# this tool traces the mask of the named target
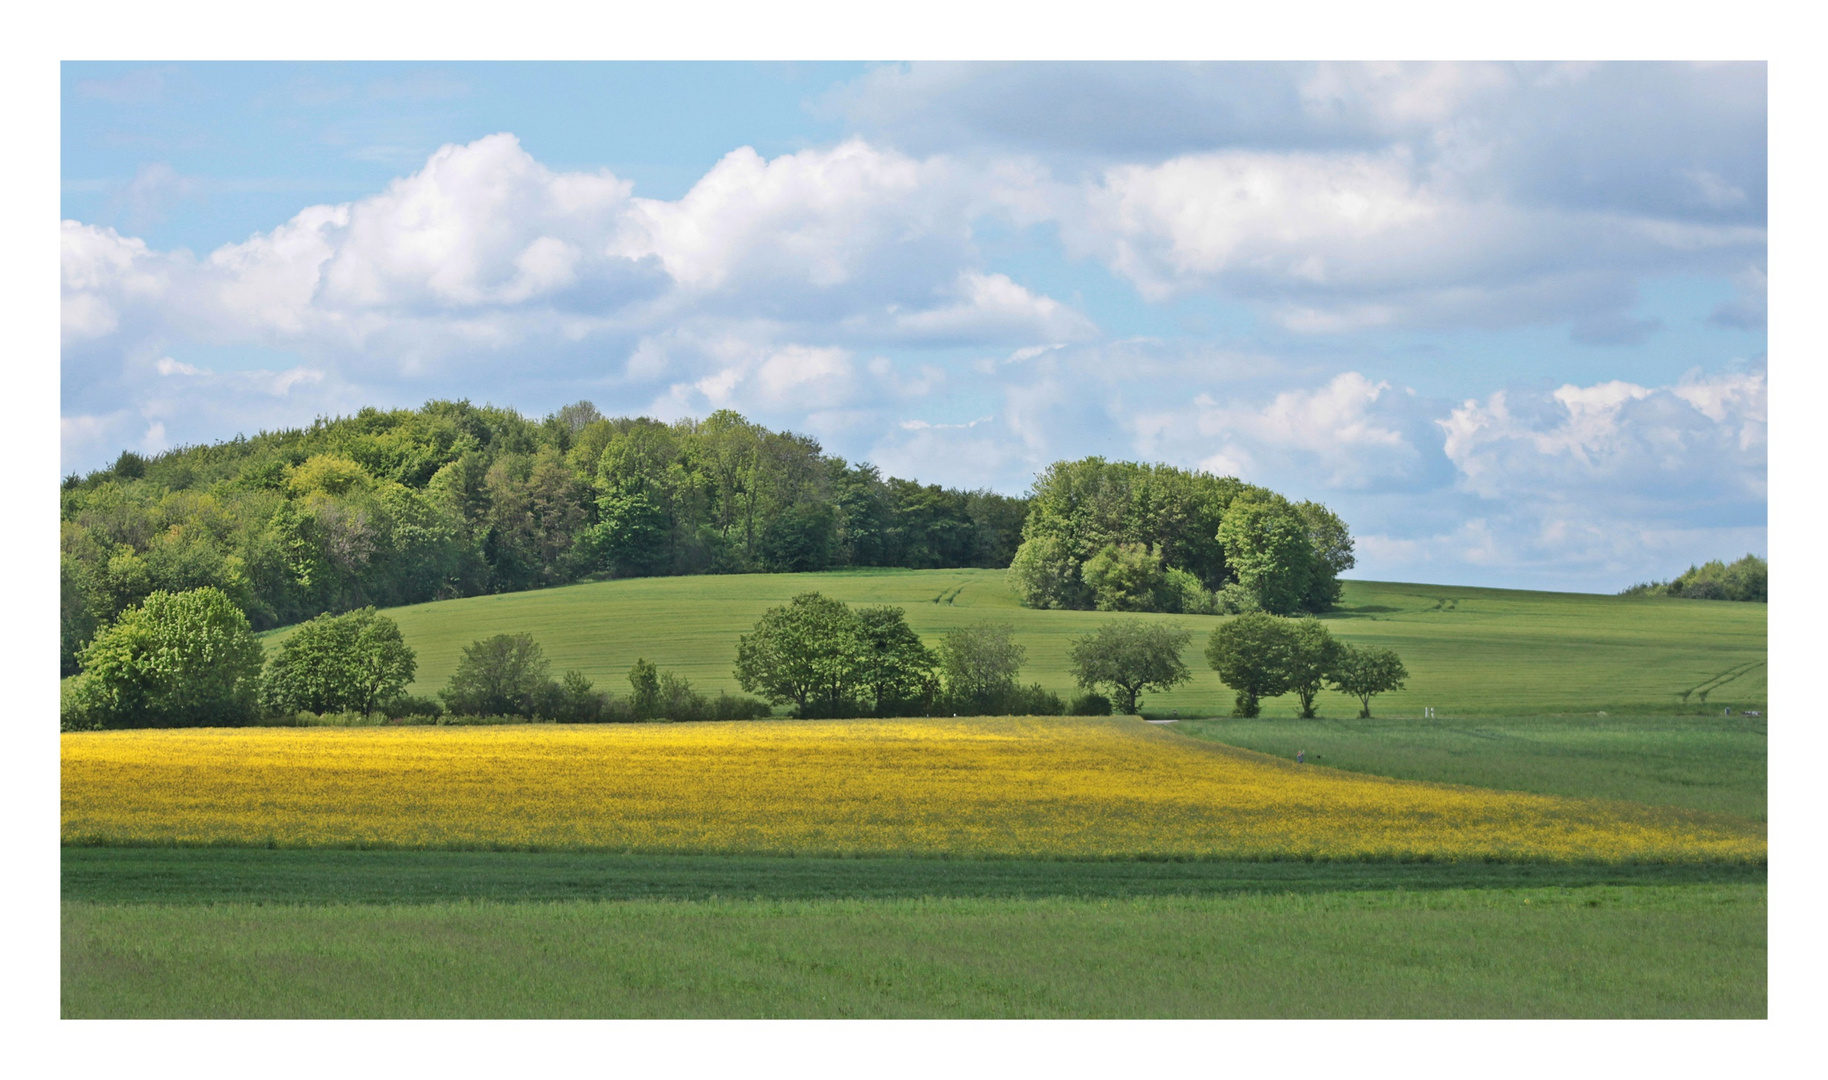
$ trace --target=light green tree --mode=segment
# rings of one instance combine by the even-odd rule
[[[212,586],[178,593],[155,591],[100,630],[80,654],[82,673],[74,677],[64,698],[65,727],[161,727],[233,725],[248,722],[255,714],[263,654],[243,614],[224,592]]]
[[[1070,654],[1072,669],[1080,687],[1091,690],[1110,685],[1116,712],[1134,715],[1139,709],[1142,690],[1164,691],[1190,679],[1191,674],[1180,656],[1192,638],[1189,632],[1166,623],[1150,623],[1134,619],[1107,622],[1094,633],[1074,641]]]
[[[1013,640],[1014,626],[987,622],[952,630],[942,639],[938,652],[947,700],[953,711],[965,714],[989,714],[1002,712],[1017,692],[1016,679],[1026,658],[1026,649]]]
[[[320,713],[351,711],[371,713],[402,693],[413,680],[417,663],[412,649],[406,645],[396,623],[370,607],[340,615],[323,615],[302,624],[280,646],[267,668],[262,687],[262,701],[269,709]]]
[[[868,661],[858,618],[844,603],[813,592],[795,596],[788,605],[769,609],[755,625],[751,633],[739,638],[735,675],[745,692],[758,693],[775,704],[792,704],[800,717],[854,714],[854,698],[864,685]]]
[[[1372,696],[1392,690],[1403,689],[1408,674],[1398,655],[1392,649],[1354,646],[1349,644],[1343,646],[1328,676],[1328,682],[1334,689],[1359,699],[1361,706],[1359,719],[1371,718],[1370,704]]]
[[[1335,669],[1341,652],[1341,644],[1332,638],[1327,628],[1317,619],[1310,616],[1294,621],[1290,627],[1288,681],[1290,692],[1295,694],[1300,703],[1300,717],[1313,718],[1316,713],[1315,699],[1323,686],[1327,675]]]
[[[441,696],[453,713],[468,715],[533,715],[536,705],[549,683],[549,663],[529,634],[500,634],[473,643],[463,649],[457,667]]]

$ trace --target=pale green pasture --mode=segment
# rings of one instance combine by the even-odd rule
[[[1429,705],[1440,714],[1687,713],[1764,707],[1765,605],[1349,581],[1340,609],[1326,618],[1335,635],[1349,642],[1394,647],[1412,672],[1407,690],[1378,698],[1374,709],[1379,715],[1418,715]],[[411,606],[390,610],[419,656],[418,693],[433,693],[449,678],[463,645],[497,633],[532,633],[558,672],[575,667],[608,689],[626,692],[625,671],[639,655],[684,675],[703,691],[739,690],[731,673],[738,640],[769,607],[785,603],[798,592],[818,591],[853,604],[898,604],[930,645],[954,627],[987,620],[1012,622],[1029,656],[1023,677],[1066,695],[1074,691],[1067,656],[1073,639],[1122,614],[1033,610],[1017,607],[999,570],[866,570],[793,575],[747,575],[630,579]],[[1186,657],[1195,679],[1172,693],[1145,695],[1144,708],[1149,715],[1223,715],[1232,697],[1205,663],[1202,648],[1218,617],[1147,615],[1189,628],[1195,638]],[[1357,707],[1339,694],[1325,694],[1322,715],[1350,718]],[[1293,716],[1292,698],[1267,702],[1267,717]],[[1725,678],[1703,705],[1695,688]]]

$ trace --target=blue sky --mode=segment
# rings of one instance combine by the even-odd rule
[[[148,452],[375,406],[463,396],[540,414],[582,398],[608,412],[683,417],[726,407],[816,436],[833,452],[921,480],[1019,493],[1048,461],[1094,453],[1219,470],[1334,506],[1355,528],[1362,577],[1604,591],[1765,547],[1766,79],[1763,65],[899,64],[70,64],[62,67],[63,470],[96,469],[127,447]]]

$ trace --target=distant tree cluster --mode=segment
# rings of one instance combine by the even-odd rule
[[[1360,701],[1359,718],[1370,718],[1371,698],[1387,691],[1402,689],[1409,674],[1394,650],[1336,642],[1322,623],[1312,617],[1297,619],[1279,618],[1264,612],[1251,612],[1215,627],[1206,647],[1208,661],[1224,683],[1235,691],[1234,717],[1260,716],[1262,699],[1293,692],[1300,703],[1300,717],[1309,718],[1316,716],[1316,698],[1323,684]]]
[[[417,410],[367,410],[310,426],[145,457],[124,452],[112,468],[64,480],[61,513],[61,669],[69,676],[97,631],[152,595],[215,587],[257,630],[295,623],[314,615],[566,583],[585,576],[808,570],[850,566],[1005,567],[1020,541],[1025,500],[882,477],[875,468],[826,455],[810,437],[764,429],[729,411],[666,425],[647,418],[604,418],[588,402],[569,406],[541,420],[466,402],[434,401]]]
[[[1037,684],[1024,687],[1017,682],[1027,651],[1013,640],[1013,626],[989,622],[958,628],[943,636],[937,649],[929,649],[908,625],[901,607],[852,607],[812,591],[768,611],[739,642],[734,674],[744,690],[791,709],[799,717],[902,716],[960,714],[1062,715],[1070,706]],[[1093,703],[1077,701],[1080,710]]]
[[[1325,611],[1338,600],[1339,574],[1355,565],[1352,539],[1343,521],[1320,503],[1290,501],[1277,493],[1230,478],[1176,468],[1091,458],[1051,465],[1034,483],[1020,545],[1009,568],[1009,585],[1027,607],[1206,614],[1263,611],[1281,614]]]
[[[1768,603],[1768,565],[1766,559],[1748,554],[1729,565],[1717,559],[1692,567],[1672,581],[1641,583],[1622,591],[1621,595],[1664,595],[1692,599]]]

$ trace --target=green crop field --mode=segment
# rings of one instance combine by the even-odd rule
[[[1723,885],[1295,893],[1125,898],[452,902],[402,905],[64,904],[62,1014],[67,1017],[1758,1017],[1766,1015],[1765,886]]]
[[[1431,706],[1439,717],[1609,713],[1721,715],[1724,709],[1763,711],[1766,694],[1766,606],[1757,604],[1347,581],[1341,606],[1325,618],[1337,638],[1397,649],[1411,673],[1406,690],[1378,697],[1373,712],[1412,716]],[[1074,690],[1067,657],[1072,640],[1119,614],[1019,608],[997,570],[862,570],[794,575],[745,575],[628,579],[390,609],[420,661],[415,693],[433,693],[445,684],[465,644],[498,633],[532,633],[558,672],[578,668],[604,688],[626,693],[625,672],[638,656],[675,670],[706,691],[739,690],[731,673],[738,639],[766,609],[810,590],[856,604],[896,604],[906,609],[910,624],[932,644],[949,629],[983,620],[1010,621],[1029,656],[1023,677],[1066,695]],[[1203,661],[1203,644],[1220,617],[1148,615],[1184,626],[1195,635],[1187,659],[1195,679],[1171,693],[1145,695],[1145,715],[1221,716],[1230,712],[1231,696]],[[1323,715],[1351,717],[1357,707],[1342,695],[1323,694]],[[1292,698],[1267,700],[1265,716],[1294,716]]]

